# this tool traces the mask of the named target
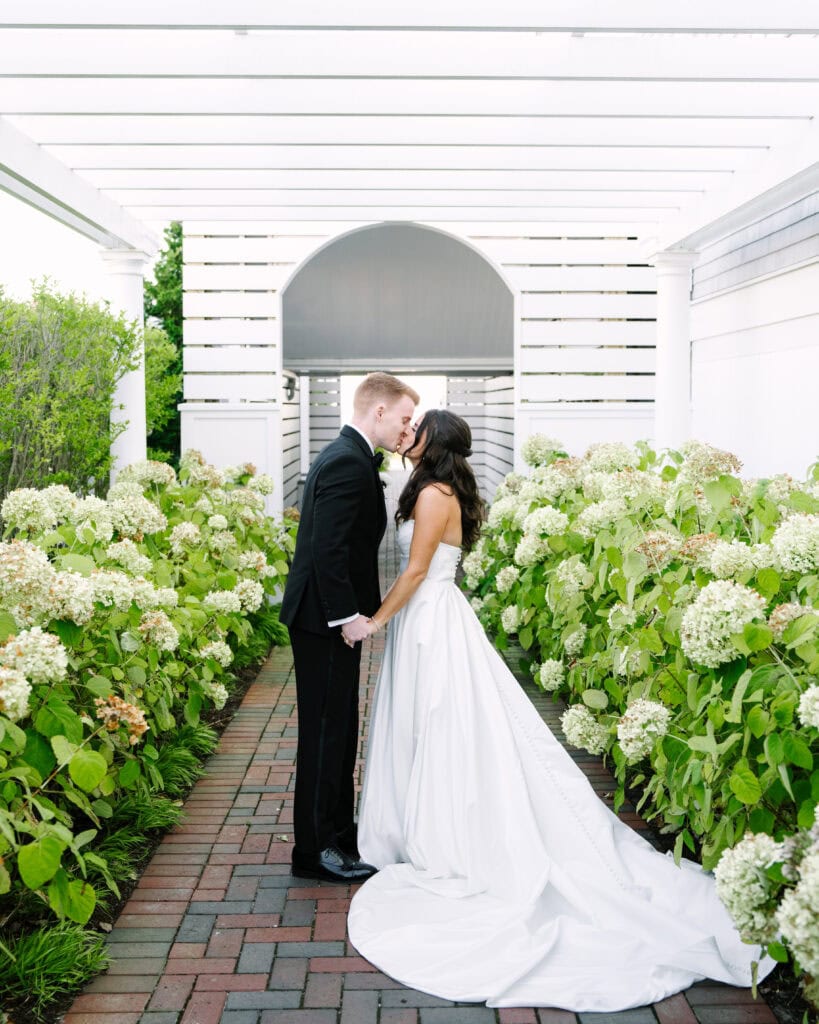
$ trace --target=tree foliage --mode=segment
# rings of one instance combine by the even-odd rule
[[[167,452],[175,463],[180,453],[180,424],[177,406],[182,397],[181,385],[183,317],[182,310],[182,257],[183,235],[181,222],[174,221],[165,229],[164,236],[166,244],[154,268],[154,281],[146,280],[144,288],[144,311],[147,325],[157,320],[175,349],[175,360],[167,365],[168,378],[176,381],[176,387],[172,392],[169,387],[162,387],[162,403],[166,412],[158,414],[158,402],[148,392],[149,428],[148,443],[151,457],[166,457]],[[146,389],[157,384],[155,377],[149,384],[146,365]],[[152,403],[155,411],[151,422]],[[149,343],[146,336],[146,351]]]
[[[81,493],[107,488],[112,439],[124,429],[123,423],[111,428],[110,411],[117,382],[133,364],[140,341],[134,325],[81,297],[59,294],[45,281],[36,285],[31,300],[17,303],[0,293],[0,497],[16,488],[62,483]]]

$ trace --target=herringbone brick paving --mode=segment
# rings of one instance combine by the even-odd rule
[[[457,1004],[402,987],[358,956],[346,938],[346,915],[353,889],[294,879],[289,873],[296,727],[295,686],[289,647],[274,650],[247,695],[185,805],[186,820],[164,839],[108,937],[114,961],[108,972],[91,983],[63,1019],[68,1024],[616,1024],[776,1024],[772,1010],[746,990],[705,982],[650,1007],[609,1014],[526,1008],[497,1010],[471,1004]],[[365,729],[384,641],[380,636],[363,650],[361,673],[361,711]],[[599,759],[570,750],[602,799],[610,798],[614,783]],[[533,702],[558,737],[560,706],[522,680]],[[383,562],[388,579],[395,575],[395,550],[387,543]],[[619,816],[643,832],[646,825],[628,805]]]

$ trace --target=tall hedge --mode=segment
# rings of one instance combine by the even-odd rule
[[[0,500],[12,489],[61,483],[82,494],[107,490],[112,440],[125,426],[111,427],[110,414],[116,384],[127,370],[133,368],[140,341],[135,325],[74,294],[61,295],[46,280],[36,285],[30,300],[17,303],[0,292]]]

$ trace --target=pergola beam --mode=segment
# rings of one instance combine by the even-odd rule
[[[155,234],[107,196],[103,194],[0,117],[0,188],[107,248],[131,248],[152,254],[160,246]]]
[[[647,0],[600,4],[599,0],[511,0],[501,5],[491,0],[418,0],[411,4],[386,4],[381,0],[360,0],[354,5],[340,6],[336,0],[302,0],[296,5],[271,4],[266,0],[236,0],[228,6],[221,0],[124,0],[112,5],[109,0],[87,0],[81,5],[66,6],[63,0],[6,0],[0,13],[0,25],[9,27],[204,28],[215,30],[310,29],[334,26],[358,30],[415,28],[435,30],[574,32],[776,33],[813,33],[818,29],[815,6],[802,0],[783,0],[775,5],[763,0],[689,0],[684,6]]]

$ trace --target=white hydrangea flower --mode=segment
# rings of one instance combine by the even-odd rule
[[[471,599],[470,604],[473,611],[477,614],[481,612],[484,606],[484,600],[481,598],[476,596]]]
[[[513,544],[503,535],[498,535],[495,539],[498,549],[505,555],[511,555],[513,548]]]
[[[783,897],[776,915],[776,926],[791,949],[799,964],[806,973],[815,977],[819,972],[819,892],[819,844],[815,844],[804,856],[799,866],[799,880],[795,888],[787,891]]]
[[[601,471],[607,473],[617,472],[637,466],[639,459],[638,453],[626,445],[620,442],[602,442],[590,446],[585,455],[585,460],[590,471]]]
[[[515,565],[506,566],[499,570],[495,581],[496,589],[499,594],[503,594],[507,593],[518,579],[521,571]]]
[[[714,545],[709,562],[711,574],[720,579],[727,579],[752,572],[754,568],[753,552],[749,545],[737,540],[726,541],[720,540]]]
[[[488,563],[486,557],[483,538],[480,543],[470,552],[463,558],[462,565],[467,586],[471,589],[477,588],[480,584],[484,576]]]
[[[803,726],[812,728],[819,729],[819,684],[811,684],[801,695],[798,707],[798,715]]]
[[[21,673],[31,682],[36,684],[56,682],[64,679],[67,673],[68,661],[67,651],[57,636],[43,631],[37,626],[8,638],[4,645],[0,646],[0,666]]]
[[[208,546],[210,550],[222,553],[230,547],[236,546],[238,542],[233,533],[227,530],[221,530],[212,534],[208,539]]]
[[[111,540],[114,530],[109,506],[107,501],[96,496],[90,495],[76,501],[69,519],[76,525],[77,534],[81,537],[85,530],[91,530],[98,542],[105,543]]]
[[[564,668],[561,661],[553,659],[546,659],[539,667],[537,678],[541,688],[549,692],[557,690],[564,683]]]
[[[226,483],[234,483],[240,478],[244,471],[243,467],[235,465],[230,465],[226,466],[220,467],[220,472],[223,479]]]
[[[819,514],[795,514],[779,525],[771,538],[771,544],[778,559],[784,569],[790,572],[809,573],[819,568]]]
[[[616,500],[628,502],[631,506],[636,503],[641,504],[660,495],[659,479],[652,474],[634,469],[626,469],[617,473],[595,474],[599,478],[597,484],[600,492],[599,496],[606,500]]]
[[[226,687],[221,682],[215,681],[207,681],[202,683],[203,689],[208,697],[212,700],[216,709],[219,710],[223,708],[228,698],[228,692]]]
[[[267,474],[262,473],[256,475],[251,478],[247,485],[251,490],[255,490],[262,495],[269,495],[273,493],[274,489],[274,483],[272,478]]]
[[[551,456],[564,450],[563,443],[540,433],[536,433],[529,436],[523,443],[521,447],[521,456],[526,463],[531,466],[538,466],[548,461]]]
[[[264,510],[264,497],[259,493],[247,487],[238,487],[231,491],[225,493],[225,500],[228,505],[239,507],[244,507],[255,510]]]
[[[158,607],[169,608],[177,607],[179,603],[179,595],[177,591],[171,587],[165,588],[156,588],[156,602]]]
[[[206,463],[198,463],[193,461],[184,465],[188,478],[188,482],[192,484],[200,484],[214,489],[219,488],[220,490],[226,481],[223,472],[215,467]],[[183,468],[183,464],[180,460],[180,472]]]
[[[158,507],[143,495],[139,486],[126,481],[115,485],[114,489],[118,489],[118,496],[111,500],[109,491],[109,497],[111,521],[115,529],[120,535],[128,537],[140,537],[145,534],[151,534],[163,531],[167,526],[167,519]],[[136,487],[138,494],[125,493],[123,489],[127,487]]]
[[[566,639],[564,643],[564,652],[568,658],[575,658],[582,652],[587,634],[589,628],[582,622]]]
[[[141,554],[136,544],[130,538],[125,538],[117,542],[110,544],[106,550],[107,556],[134,575],[143,575],[151,570],[153,565],[152,561],[148,556]]]
[[[765,833],[753,834],[748,833],[736,846],[724,852],[714,870],[716,892],[731,916],[743,941],[750,943],[767,943],[776,939],[779,932],[771,904],[774,894],[775,883],[767,877],[766,870],[780,859],[782,846]]]
[[[91,579],[73,571],[62,571],[55,573],[50,589],[48,606],[45,610],[50,618],[71,620],[79,625],[85,624],[94,616],[96,595],[94,585]]]
[[[128,610],[134,598],[133,580],[121,571],[100,569],[92,572],[90,578],[94,591],[95,600],[106,606],[112,606],[121,611]]]
[[[616,522],[627,514],[627,507],[623,501],[610,499],[593,503],[585,507],[578,516],[574,524],[576,532],[588,539],[592,538],[602,529]]]
[[[577,704],[567,709],[562,715],[560,720],[563,731],[567,741],[573,747],[584,750],[592,754],[603,754],[607,748],[609,732],[606,726],[596,720],[588,708],[581,704]]]
[[[727,580],[716,580],[707,584],[683,614],[681,626],[681,644],[683,651],[690,660],[708,667],[716,667],[737,657],[737,651],[730,638],[733,634],[742,633],[744,626],[764,616],[765,601],[757,592],[746,586]]]
[[[228,520],[223,514],[215,514],[210,516],[207,522],[209,527],[214,530],[222,531],[228,529]]]
[[[0,542],[0,606],[7,607],[19,606],[26,615],[26,621],[29,621],[28,611],[35,612],[48,600],[49,591],[54,579],[55,571],[44,551],[28,541],[14,540],[7,543]]]
[[[749,507],[755,494],[762,496],[776,505],[781,513],[793,511],[789,508],[788,500],[793,492],[801,488],[788,474],[780,474],[768,479],[749,478],[743,481],[741,497],[744,506]]]
[[[499,498],[492,504],[489,510],[487,518],[488,525],[493,529],[499,528],[506,521],[511,521],[516,513],[518,506],[518,498],[511,495]]]
[[[656,529],[646,531],[641,542],[637,544],[635,550],[646,558],[650,570],[654,572],[660,572],[679,554],[682,543],[680,537],[666,530]]]
[[[548,549],[546,542],[537,535],[532,533],[526,533],[521,539],[516,546],[514,553],[514,560],[517,565],[523,567],[531,566],[537,564],[543,557],[546,553]]]
[[[242,609],[247,612],[256,612],[261,605],[264,599],[264,590],[262,584],[257,581],[249,579],[239,581],[234,589],[234,593],[238,595],[241,603]]]
[[[621,631],[635,624],[637,620],[637,616],[636,612],[632,606],[621,603],[617,603],[610,608],[608,613],[607,620],[610,629],[615,632]]]
[[[19,721],[27,716],[29,712],[28,700],[31,693],[31,687],[28,681],[22,673],[14,669],[0,666],[0,713],[13,722]]]
[[[217,613],[227,613],[240,612],[242,609],[241,599],[238,593],[234,591],[223,591],[212,591],[205,595],[203,603],[206,607]]]
[[[781,640],[785,630],[791,622],[808,614],[816,614],[813,608],[793,601],[776,606],[769,615],[768,622],[776,640]]]
[[[521,613],[518,605],[510,605],[503,609],[501,616],[501,621],[504,631],[508,634],[512,634],[516,633],[519,627],[521,619]]]
[[[615,675],[620,676],[639,675],[643,672],[641,651],[637,649],[632,650],[627,647],[622,648],[615,648],[613,652],[613,659],[612,668]]]
[[[501,483],[498,487],[495,494],[495,500],[501,497],[505,497],[511,495],[516,494],[527,478],[521,474],[515,472],[511,472],[506,475]]]
[[[203,494],[195,503],[193,507],[195,511],[199,511],[207,513],[211,512],[215,506],[215,504],[212,498],[211,494]]]
[[[563,596],[568,597],[574,595],[591,586],[593,577],[585,562],[579,556],[563,561],[555,571],[555,578],[562,586]]]
[[[567,515],[550,506],[545,506],[535,510],[527,515],[523,523],[524,533],[531,533],[541,536],[563,534],[568,527],[570,521]]]
[[[696,440],[684,442],[680,450],[684,460],[680,468],[677,479],[700,485],[707,481],[716,479],[722,475],[738,474],[742,468],[742,462],[733,454]]]
[[[47,500],[43,491],[32,488],[19,488],[8,493],[0,508],[0,517],[7,526],[37,534],[51,530],[57,525],[57,514]]]
[[[215,640],[210,642],[200,649],[198,653],[201,658],[212,658],[224,667],[229,666],[233,659],[233,653],[229,645],[222,640]]]
[[[657,739],[666,734],[671,715],[670,709],[658,702],[640,698],[631,702],[617,723],[617,736],[622,751],[628,761],[633,762],[648,756],[651,752]]]
[[[119,480],[130,480],[139,484],[141,488],[154,484],[159,485],[166,485],[173,484],[176,480],[176,473],[171,465],[154,460],[141,460],[126,466],[119,474]]]
[[[172,528],[169,538],[169,543],[174,554],[179,555],[183,553],[186,545],[191,545],[198,544],[201,539],[201,531],[197,524],[190,522],[182,522]]]
[[[264,574],[269,567],[265,553],[258,550],[247,550],[239,553],[238,558],[238,568],[242,571],[246,571],[250,570]]]
[[[154,645],[158,650],[173,651],[179,646],[179,634],[166,613],[160,610],[143,613],[140,621],[139,630],[145,642]]]
[[[759,570],[767,568],[773,568],[777,569],[781,568],[778,561],[776,554],[771,544],[767,543],[752,544],[750,549],[752,562],[755,569]]]
[[[142,577],[135,577],[131,582],[134,603],[143,611],[151,610],[159,607],[159,597],[158,592],[152,583]]]

